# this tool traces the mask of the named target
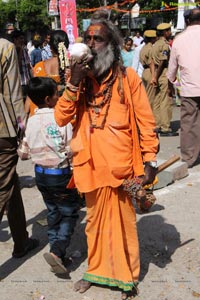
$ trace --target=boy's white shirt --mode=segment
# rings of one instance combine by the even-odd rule
[[[31,160],[32,158],[33,163],[44,167],[53,168],[63,168],[68,166],[71,164],[71,160],[72,154],[69,145],[70,141],[72,138],[72,126],[70,123],[63,127],[59,127],[55,121],[54,116],[54,108],[43,108],[36,110],[34,115],[29,118],[27,123],[26,132],[25,130],[26,141],[30,150]]]

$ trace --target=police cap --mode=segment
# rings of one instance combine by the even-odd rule
[[[166,30],[171,28],[171,24],[169,23],[162,23],[157,26],[157,30]]]
[[[144,32],[144,36],[148,38],[153,38],[157,36],[156,33],[156,31],[154,30],[147,30]]]

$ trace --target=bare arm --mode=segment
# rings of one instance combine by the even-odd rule
[[[177,80],[176,79],[178,68],[178,62],[176,52],[176,46],[174,41],[174,44],[172,48],[170,56],[168,69],[167,74],[167,76],[170,82],[173,83]]]
[[[25,102],[25,110],[26,114],[29,114],[30,110],[30,103],[31,101],[29,97],[27,95]]]

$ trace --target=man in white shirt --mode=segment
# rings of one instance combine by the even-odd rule
[[[200,53],[199,49],[200,41],[200,8],[195,8],[184,14],[184,15],[187,28],[175,38],[172,46],[168,69],[167,76],[169,80],[171,89],[176,80],[177,72],[179,67],[180,73],[180,83],[181,87],[180,91],[181,99],[181,126],[180,143],[182,160],[188,164],[188,167],[192,167],[197,162],[200,152],[200,79],[199,75],[200,65]]]
[[[135,47],[138,47],[141,43],[143,41],[143,37],[141,36],[139,31],[137,31],[135,36],[133,38],[133,43]]]
[[[140,52],[143,47],[145,44],[143,41],[139,46],[135,48],[133,60],[132,67],[136,72],[141,79],[142,75],[144,69],[140,61]]]

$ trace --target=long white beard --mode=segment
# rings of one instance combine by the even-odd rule
[[[92,70],[95,77],[99,77],[100,76],[108,70],[112,65],[115,59],[114,52],[111,44],[109,44],[109,45],[97,53],[94,58],[93,63]]]

